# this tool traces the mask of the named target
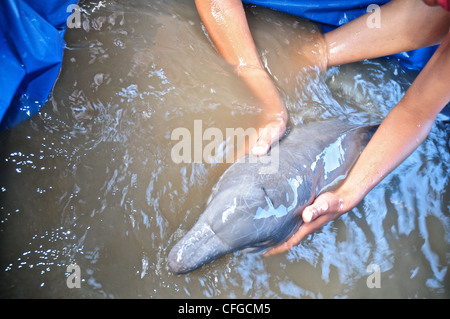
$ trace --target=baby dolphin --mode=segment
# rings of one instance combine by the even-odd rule
[[[228,253],[244,249],[266,249],[283,242],[297,231],[302,223],[301,213],[306,206],[310,205],[320,192],[332,188],[345,177],[376,130],[377,126],[367,125],[353,125],[337,120],[328,120],[306,124],[292,130],[280,143],[273,145],[268,155],[257,157],[250,155],[243,156],[227,169],[214,187],[206,208],[196,223],[171,250],[168,257],[168,266],[173,273],[182,274],[190,272]]]

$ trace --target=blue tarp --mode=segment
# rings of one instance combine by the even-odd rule
[[[77,0],[47,0],[43,2],[38,0],[0,0],[0,122],[0,128],[6,128],[14,125],[36,113],[46,101],[60,71],[65,43],[63,39],[66,26],[66,21],[71,12],[67,12],[68,5],[77,3]]]
[[[60,71],[65,43],[63,38],[67,19],[71,13],[66,11],[69,5],[77,3],[77,0],[0,0],[0,129],[10,127],[31,116],[38,111],[46,101]],[[318,0],[314,1],[294,0],[245,0],[242,2],[256,4],[303,17],[321,23],[326,31],[343,24],[365,13],[369,4],[376,3],[381,4],[388,1],[360,0],[353,1],[333,0]],[[421,69],[435,50],[427,48],[397,55],[408,67]]]

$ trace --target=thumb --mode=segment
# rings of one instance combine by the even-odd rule
[[[263,155],[267,153],[272,143],[277,142],[283,134],[285,130],[285,124],[278,121],[274,121],[266,125],[264,128],[260,129],[258,138],[252,150],[252,154],[255,156],[259,156]]]
[[[302,214],[302,217],[305,223],[308,223],[316,219],[320,216],[330,213],[337,213],[341,212],[343,205],[343,200],[332,193],[328,192],[320,195],[311,205],[305,208]]]
[[[305,208],[302,215],[304,222],[308,223],[312,221],[321,215],[327,212],[328,208],[328,203],[326,202],[322,203],[318,203],[314,202],[313,204]]]

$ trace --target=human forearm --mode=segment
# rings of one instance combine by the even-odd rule
[[[428,134],[432,126],[434,121],[431,119],[424,120],[410,113],[399,104],[389,114],[382,123],[342,185],[336,190],[335,195],[341,199],[341,212],[343,213],[352,209],[379,183],[393,170],[402,162],[421,144]]]
[[[450,100],[450,32],[446,37],[436,52],[408,90],[403,98],[391,111],[386,117],[363,152],[342,186],[337,190],[337,194],[344,199],[345,211],[351,209],[376,185],[405,159],[421,144],[428,134],[437,115]]]
[[[240,0],[195,0],[197,10],[210,38],[218,51],[225,60],[236,67],[246,66],[263,69],[259,58],[258,53],[249,29],[242,3]]]
[[[264,69],[246,67],[239,70],[239,75],[244,81],[255,96],[261,103],[261,108],[265,111],[267,111],[267,115],[273,118],[273,114],[279,114],[274,118],[279,117],[280,120],[287,121],[287,112],[286,112],[279,92],[272,79]]]
[[[235,67],[237,73],[259,101],[262,112],[258,125],[260,129],[257,136],[251,137],[246,152],[251,148],[254,155],[261,155],[266,153],[271,143],[279,138],[285,131],[287,119],[287,113],[278,90],[273,81],[263,66],[248,26],[244,9],[241,0],[196,0],[197,10],[210,38],[217,50],[224,59]]]
[[[418,0],[393,0],[380,8],[380,23],[379,28],[368,28],[367,19],[372,13],[368,13],[324,35],[328,53],[328,66],[343,64],[373,58],[384,56],[438,44],[446,34],[450,26],[450,13],[439,7],[431,7]]]
[[[336,218],[355,207],[372,188],[376,185],[394,169],[419,146],[428,134],[437,115],[450,100],[450,92],[449,88],[450,78],[450,33],[448,33],[436,52],[412,84],[402,99],[391,111],[383,121],[345,180],[334,192],[327,192],[318,196],[311,205],[305,208],[302,214],[305,224],[285,243],[269,251],[268,254],[273,254],[285,251],[296,245],[304,238],[328,222]]]
[[[202,21],[213,43],[218,51],[225,60],[235,67],[238,74],[247,84],[251,90],[262,103],[270,105],[278,104],[278,108],[282,106],[280,96],[272,80],[263,67],[249,29],[242,3],[240,0],[196,0],[196,5]]]
[[[402,99],[385,118],[344,182],[334,193],[335,198],[339,199],[342,206],[338,208],[339,212],[343,213],[355,207],[366,194],[404,160],[421,144],[428,134],[437,115],[450,100],[450,31],[433,56],[412,84]],[[307,219],[320,215],[319,211],[311,209]]]

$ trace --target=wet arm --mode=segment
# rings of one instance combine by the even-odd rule
[[[254,153],[258,155],[266,152],[269,147],[271,142],[279,138],[284,132],[287,119],[287,114],[280,95],[272,80],[264,68],[260,60],[259,55],[250,32],[242,3],[240,0],[195,0],[196,6],[201,19],[207,31],[210,38],[218,51],[225,60],[235,67],[238,74],[245,82],[261,103],[261,108],[263,112],[263,117],[261,121],[261,128],[266,128],[266,131],[262,131],[258,141],[259,151],[255,149]]]
[[[342,185],[334,192],[325,193],[316,198],[313,204],[304,209],[302,216],[305,222],[299,230],[284,244],[275,248],[268,252],[269,255],[285,251],[298,244],[302,239],[327,223],[355,207],[368,193],[374,187],[413,152],[423,141],[428,134],[438,114],[450,100],[450,33],[448,33],[441,45],[410,87],[402,99],[390,112],[383,121]]]
[[[391,111],[382,122],[379,128],[361,155],[357,163],[340,189],[337,193],[343,198],[349,198],[344,203],[343,210],[347,211],[353,208],[367,193],[404,160],[421,144],[428,134],[438,114],[450,100],[450,33],[448,33],[444,41],[410,87],[403,98]]]
[[[325,40],[328,52],[328,66],[332,66],[378,57],[389,55],[433,45],[440,43],[449,30],[450,24],[450,13],[437,6],[432,8],[419,0],[394,0],[380,7],[380,21],[379,28],[368,28],[367,19],[374,13],[368,13],[336,29],[325,34]]]

